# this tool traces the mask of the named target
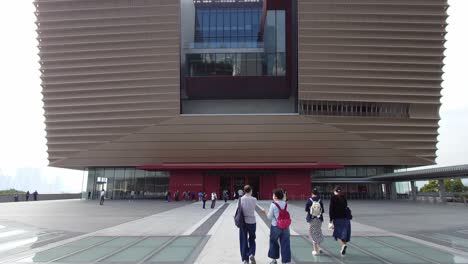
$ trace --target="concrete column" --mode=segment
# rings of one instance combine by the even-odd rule
[[[418,200],[417,199],[417,192],[416,188],[415,181],[411,181],[410,184],[411,182],[411,195],[412,195],[411,199],[414,201]]]
[[[445,202],[445,190],[444,181],[442,180],[438,180],[439,188],[439,197],[441,200],[441,202]]]

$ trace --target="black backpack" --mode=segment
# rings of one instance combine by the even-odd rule
[[[241,228],[245,226],[245,220],[241,205],[241,199],[239,199],[238,206],[234,217],[235,225],[239,228]]]

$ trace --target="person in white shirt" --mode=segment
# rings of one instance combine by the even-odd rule
[[[105,191],[103,188],[102,191],[100,193],[100,205],[103,205],[104,203],[105,195]]]
[[[212,192],[211,197],[211,202],[212,200],[211,207],[213,210],[215,207],[216,202],[217,198],[217,196],[216,192]]]

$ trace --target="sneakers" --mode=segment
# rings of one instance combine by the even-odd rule
[[[345,255],[346,253],[347,245],[343,245],[341,249],[341,255]]]
[[[318,252],[314,250],[312,252],[313,257],[314,256],[318,255]]]
[[[256,261],[254,256],[252,255],[248,258],[250,259],[250,263],[252,264],[256,264]]]
[[[277,262],[274,258],[270,263],[271,264],[277,264]]]
[[[247,260],[243,261],[243,264],[249,264],[249,262],[250,261]]]

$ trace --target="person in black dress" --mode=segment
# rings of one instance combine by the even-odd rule
[[[329,227],[333,230],[333,237],[341,244],[341,248],[340,252],[343,256],[346,254],[347,244],[350,240],[351,235],[350,212],[348,208],[347,200],[342,193],[342,189],[339,185],[334,188],[334,194],[330,201],[329,213],[330,219],[330,223]]]

